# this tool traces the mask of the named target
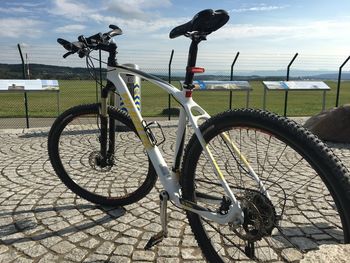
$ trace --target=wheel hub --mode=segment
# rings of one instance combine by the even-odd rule
[[[95,170],[101,172],[105,172],[110,171],[112,167],[114,164],[114,160],[113,156],[108,156],[107,158],[103,158],[99,151],[93,151],[95,152],[91,152],[89,156],[89,165]]]

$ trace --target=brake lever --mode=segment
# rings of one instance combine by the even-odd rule
[[[68,52],[63,55],[63,58],[65,58],[69,56],[70,55],[74,54],[74,52],[70,51]]]
[[[64,39],[58,38],[57,41],[59,44],[63,46],[66,50],[71,51],[72,49],[72,43]]]

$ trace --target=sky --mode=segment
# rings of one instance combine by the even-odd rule
[[[123,30],[123,35],[115,37],[122,62],[138,63],[148,67],[160,67],[168,61],[171,49],[175,50],[175,63],[185,63],[187,51],[190,41],[184,37],[169,39],[168,34],[172,28],[188,21],[198,12],[204,9],[223,9],[229,12],[230,20],[225,26],[208,36],[208,41],[201,43],[198,62],[207,63],[214,69],[223,63],[229,65],[237,51],[241,54],[238,62],[242,69],[254,66],[258,69],[280,67],[278,63],[286,64],[298,51],[300,59],[296,60],[300,67],[312,67],[319,69],[338,67],[350,53],[350,0],[331,1],[327,0],[223,0],[219,1],[199,0],[104,0],[45,0],[41,1],[27,0],[0,0],[0,42],[3,52],[0,52],[0,63],[15,63],[18,58],[15,44],[20,43],[28,53],[31,61],[50,64],[72,64],[72,60],[62,60],[63,51],[55,41],[58,37],[73,41],[80,35],[88,36],[100,32],[107,32],[109,24],[115,24]]]

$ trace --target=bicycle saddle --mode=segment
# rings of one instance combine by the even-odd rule
[[[183,35],[187,35],[191,32],[196,32],[200,35],[207,35],[215,31],[221,27],[226,24],[229,19],[228,13],[224,10],[219,10],[205,9],[196,14],[191,21],[176,27],[168,34],[171,39]]]

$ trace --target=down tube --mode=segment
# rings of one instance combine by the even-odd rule
[[[149,139],[142,124],[143,120],[141,115],[136,106],[123,80],[119,74],[117,77],[118,78],[110,79],[114,84],[116,86],[130,117],[145,148],[154,167],[165,190],[168,192],[170,199],[179,204],[179,196],[180,186],[178,182],[174,176],[170,171],[166,163],[157,146],[153,145]]]

